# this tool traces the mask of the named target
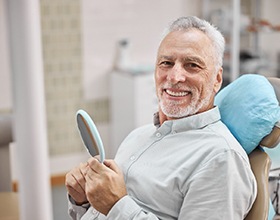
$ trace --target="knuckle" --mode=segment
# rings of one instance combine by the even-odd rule
[[[86,187],[86,190],[85,191],[87,196],[89,196],[94,195],[95,189],[94,187],[90,186]]]
[[[84,180],[83,176],[77,176],[76,179],[79,183],[80,182],[84,181]]]

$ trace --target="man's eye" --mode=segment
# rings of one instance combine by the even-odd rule
[[[190,63],[186,66],[193,68],[198,68],[199,66],[195,63]]]
[[[173,64],[169,61],[163,61],[159,63],[161,64],[159,65],[164,66],[169,66]]]
[[[198,64],[194,63],[187,63],[185,66],[186,69],[190,69],[197,70],[201,69],[201,68]]]
[[[201,69],[201,66],[195,63],[188,63],[185,65],[185,69],[186,71],[195,73],[201,71],[202,67]]]

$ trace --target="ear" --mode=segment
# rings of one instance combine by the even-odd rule
[[[220,89],[222,85],[223,79],[223,69],[224,68],[220,67],[217,73],[214,85],[214,92],[217,93]]]

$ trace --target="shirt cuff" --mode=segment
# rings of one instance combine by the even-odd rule
[[[90,206],[90,204],[88,203],[81,205],[76,205],[76,204],[72,197],[68,194],[68,213],[72,218],[73,219],[79,219],[86,213]]]
[[[127,219],[132,219],[137,213],[141,212],[142,209],[141,208],[130,196],[126,195],[117,202],[111,209],[107,216],[107,219],[109,220],[113,220],[122,219],[120,220]]]
[[[90,205],[88,202],[81,205],[77,205],[74,199],[68,194],[68,198],[71,205],[73,206],[82,207],[87,209],[91,206]]]

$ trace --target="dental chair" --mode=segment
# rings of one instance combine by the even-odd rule
[[[255,201],[245,220],[267,220],[268,218],[270,200],[269,189],[269,174],[271,161],[268,155],[265,151],[265,148],[272,148],[277,146],[280,141],[280,112],[279,108],[280,98],[280,78],[266,78],[262,76],[251,74],[245,74],[248,76],[242,76],[243,79],[236,79],[244,82],[223,88],[218,96],[215,104],[219,106],[221,113],[221,119],[229,128],[248,154],[251,167],[257,182],[257,196]],[[263,88],[271,87],[271,84],[273,88],[271,88],[271,94],[274,99],[274,104],[269,103],[268,105],[256,104],[258,105],[253,104],[246,109],[241,109],[245,106],[238,101],[249,102],[254,103],[255,99],[251,97],[243,100],[244,93],[248,94],[261,92],[267,90]],[[266,121],[271,120],[270,124],[266,123],[269,128],[263,128],[256,132],[254,129],[255,125],[250,127],[251,126],[241,128],[246,122],[242,116],[249,120],[251,120],[250,116],[244,116],[249,109],[253,110],[248,115],[252,114],[252,112],[257,115],[252,120],[260,120],[259,125],[261,126],[267,122],[262,123],[261,116],[258,116],[258,108],[266,110],[264,117]],[[260,82],[260,87],[257,86],[249,88],[251,83],[253,85],[255,80]],[[242,92],[238,91],[239,86],[243,86],[244,91]],[[269,100],[271,96],[264,95],[265,99]],[[246,90],[247,85],[246,79],[248,82],[248,90]],[[232,107],[237,109],[229,111]],[[256,101],[261,103],[262,99]],[[274,117],[270,117],[270,111],[273,116]],[[256,137],[257,141],[249,139],[253,139]],[[266,87],[261,87],[264,83]],[[235,98],[233,93],[237,93]],[[262,131],[266,129],[266,134]],[[222,92],[225,88],[226,92]],[[248,140],[244,140],[249,136]],[[229,100],[233,98],[232,102]]]
[[[256,148],[253,152],[249,154],[249,158],[252,170],[254,174],[257,181],[257,191],[258,189],[257,197],[254,203],[252,208],[244,220],[265,220],[268,218],[269,204],[270,199],[269,192],[268,183],[271,161],[267,153],[260,149],[261,148]],[[279,144],[280,140],[280,123],[278,122],[273,128],[270,134],[264,137],[260,143],[260,147],[274,148]],[[268,82],[269,81],[273,87],[277,98],[280,103],[280,78],[268,78]]]

